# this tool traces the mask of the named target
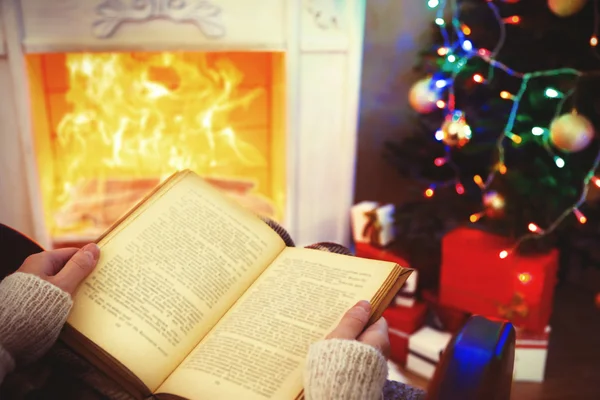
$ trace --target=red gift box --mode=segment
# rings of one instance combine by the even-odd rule
[[[554,289],[557,282],[558,253],[556,249],[544,254],[525,256],[514,253],[503,259],[499,257],[500,252],[511,247],[513,242],[505,238],[478,230],[461,227],[450,232],[443,238],[442,249],[442,264],[440,280],[440,303],[476,314],[507,319],[519,327],[535,332],[543,332],[550,319]]]
[[[391,359],[404,367],[406,363],[408,352],[408,341],[410,334],[414,333],[423,326],[426,314],[427,307],[425,303],[418,302],[412,307],[390,307],[384,311],[383,316],[386,320],[388,324],[391,349]]]
[[[355,243],[356,256],[363,258],[373,259],[392,262],[396,263],[405,268],[410,268],[408,262],[403,258],[399,256],[392,251],[381,248],[376,247],[368,243]]]

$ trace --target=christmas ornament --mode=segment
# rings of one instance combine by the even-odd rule
[[[416,82],[411,88],[409,92],[409,102],[413,109],[420,113],[429,113],[436,109],[436,102],[440,99],[440,95],[433,84],[430,77],[428,77]]]
[[[505,200],[500,194],[495,191],[489,191],[483,194],[483,204],[485,207],[485,212],[488,217],[494,218],[502,216],[504,212]]]
[[[551,11],[556,15],[560,17],[566,17],[571,16],[579,12],[586,4],[587,0],[548,0],[548,6]]]
[[[442,141],[449,146],[459,148],[468,143],[472,135],[471,127],[467,123],[463,111],[455,111],[447,116],[441,128],[442,136]]]
[[[594,136],[594,129],[590,121],[586,118],[578,114],[572,113],[562,115],[553,121],[550,127],[550,140],[554,146],[563,151],[568,152],[577,152],[582,150],[589,145]]]

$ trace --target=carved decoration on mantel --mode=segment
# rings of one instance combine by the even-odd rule
[[[129,22],[144,22],[156,19],[166,19],[180,23],[194,23],[207,38],[219,38],[224,36],[226,32],[220,18],[221,8],[213,4],[208,0],[105,0],[96,8],[96,12],[99,17],[93,24],[93,33],[95,37],[103,39],[110,38],[119,28],[123,24]]]
[[[340,4],[347,0],[305,0],[305,9],[312,15],[317,26],[322,29],[336,29],[340,28],[341,17]]]

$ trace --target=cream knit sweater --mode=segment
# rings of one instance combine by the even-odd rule
[[[72,301],[69,295],[50,283],[31,274],[16,272],[3,280],[0,284],[0,386],[7,374],[20,366],[33,362],[42,356],[55,342],[72,306]],[[381,399],[383,387],[387,376],[387,365],[383,356],[373,347],[354,341],[334,339],[317,342],[311,346],[307,360],[304,380],[305,396],[307,400],[362,400]],[[108,398],[127,398],[123,396],[109,395]],[[106,391],[96,387],[95,389],[108,395]]]

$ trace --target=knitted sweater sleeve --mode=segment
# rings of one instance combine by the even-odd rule
[[[6,375],[12,371],[16,365],[29,363],[41,357],[55,342],[66,320],[72,306],[72,300],[69,294],[63,291],[54,285],[32,274],[17,272],[0,281],[0,385]]]
[[[382,392],[387,376],[387,363],[381,353],[371,346],[356,341],[337,339],[330,339],[315,343],[310,347],[307,359],[304,377],[304,391],[306,400],[378,400],[382,398]]]

